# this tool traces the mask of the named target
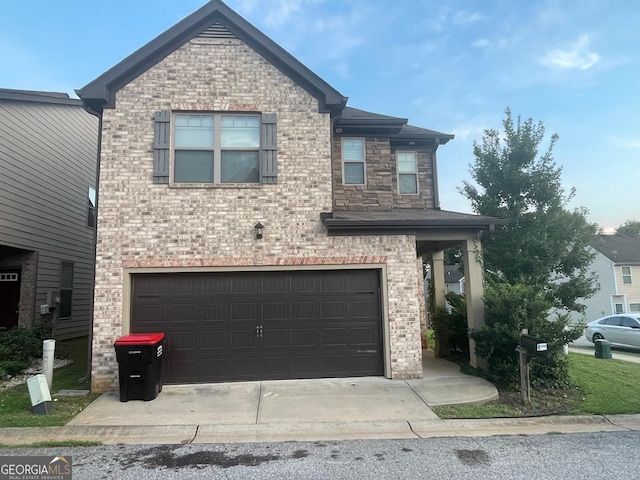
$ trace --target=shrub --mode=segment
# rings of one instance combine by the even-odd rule
[[[548,354],[532,359],[530,365],[530,378],[533,386],[564,387],[571,385],[571,380],[568,373],[568,360],[563,353],[563,345],[579,337],[583,331],[580,326],[569,328],[569,316],[558,315],[554,320],[548,320],[548,313],[553,305],[543,289],[532,285],[503,283],[495,280],[488,282],[485,291],[486,319],[482,327],[473,331],[471,335],[476,342],[476,353],[487,360],[489,364],[488,378],[494,383],[508,387],[517,385],[519,378],[519,357],[515,350],[519,343],[520,329],[527,328],[530,334],[546,339],[548,346]]]
[[[41,357],[42,353],[42,334],[46,333],[46,329],[39,328],[34,330],[21,328],[16,327],[4,332],[0,332],[0,372],[4,375],[15,375],[30,365],[33,358]]]

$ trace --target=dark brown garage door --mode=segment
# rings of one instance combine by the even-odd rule
[[[318,271],[136,274],[132,279],[131,333],[165,332],[164,383],[197,383],[210,382],[383,375],[383,361],[379,274],[377,270],[343,270],[339,271]]]

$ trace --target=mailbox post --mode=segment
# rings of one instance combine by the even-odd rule
[[[519,358],[521,385],[522,400],[524,405],[527,406],[530,404],[530,390],[529,367],[529,363],[532,357],[546,354],[548,349],[548,345],[546,341],[540,338],[529,335],[527,329],[522,329],[520,337],[520,343],[516,349],[519,354]]]

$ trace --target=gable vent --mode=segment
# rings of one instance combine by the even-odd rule
[[[215,23],[197,36],[200,38],[236,38],[236,36],[226,28],[226,27],[219,23]]]

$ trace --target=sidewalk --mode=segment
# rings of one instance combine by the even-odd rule
[[[28,444],[40,441],[97,441],[107,445],[124,444],[178,444],[201,443],[268,442],[299,441],[332,441],[362,439],[396,439],[465,436],[474,437],[501,435],[521,435],[594,432],[640,431],[640,415],[613,415],[609,416],[560,416],[529,418],[502,418],[474,420],[417,420],[374,422],[284,423],[275,424],[213,425],[127,426],[80,427],[14,428],[0,429],[0,443],[12,445]]]

